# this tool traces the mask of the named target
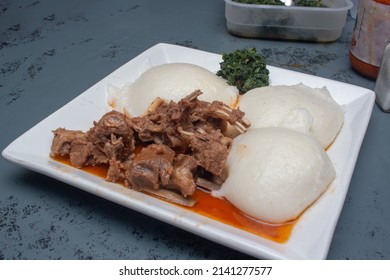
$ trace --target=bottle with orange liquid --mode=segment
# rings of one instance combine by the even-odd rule
[[[360,0],[359,8],[354,30],[352,36],[352,40],[349,55],[352,67],[359,73],[371,79],[375,79],[377,78],[384,50],[387,44],[390,43],[390,0]]]

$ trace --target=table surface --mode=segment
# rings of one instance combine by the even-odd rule
[[[227,32],[224,14],[224,0],[181,1],[177,0],[154,1],[149,0],[86,1],[32,0],[1,0],[0,8],[0,151],[20,135],[98,81],[151,46],[161,42],[189,47],[215,53],[229,52],[239,48],[254,47],[265,56],[270,65],[327,78],[360,86],[373,90],[376,83],[354,73],[347,58],[354,21],[349,15],[341,37],[333,43],[321,43],[251,39],[236,37]],[[249,256],[77,189],[66,184],[28,170],[0,158],[0,259],[252,259]],[[328,259],[390,259],[390,124],[390,115],[383,112],[375,105],[354,172],[344,206],[329,250]]]

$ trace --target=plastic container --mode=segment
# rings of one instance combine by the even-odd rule
[[[352,35],[351,46],[349,54],[351,65],[356,71],[366,77],[374,80],[377,78],[385,46],[390,43],[390,0],[360,0],[359,8],[354,30]]]
[[[348,12],[354,4],[349,0],[324,0],[323,2],[328,8],[312,7],[285,6],[246,4],[235,2],[231,0],[225,0],[225,14],[228,32],[238,36],[254,38],[284,39],[291,40],[305,40],[323,42],[329,42],[337,40],[340,36],[345,25]]]

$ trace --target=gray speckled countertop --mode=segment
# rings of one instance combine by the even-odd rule
[[[120,66],[148,48],[161,42],[185,46],[216,53],[228,52],[240,48],[254,46],[268,58],[268,64],[353,84],[370,89],[374,89],[374,82],[359,76],[351,68],[347,57],[354,20],[349,17],[341,38],[332,43],[318,43],[246,39],[233,36],[227,33],[224,16],[224,2],[220,0],[203,0],[191,1],[169,0],[162,1],[140,0],[91,1],[25,0],[0,0],[0,151],[24,132]],[[154,219],[87,193],[48,177],[25,169],[0,158],[0,259],[245,259],[250,257]],[[390,114],[385,114],[375,105],[370,123],[361,150],[343,210],[340,217],[328,255],[328,259],[390,259]]]

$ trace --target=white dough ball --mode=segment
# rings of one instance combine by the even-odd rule
[[[309,135],[285,128],[270,127],[270,128],[253,129],[237,137],[233,142],[227,161],[228,176],[220,190],[212,192],[212,195],[225,198],[238,208],[248,215],[260,220],[272,223],[283,223],[295,219],[323,193],[335,177],[335,171],[332,162],[318,141]]]
[[[228,85],[226,81],[205,68],[193,64],[185,63],[167,63],[151,68],[143,73],[134,83],[121,89],[115,88],[109,89],[109,104],[119,111],[125,110],[132,116],[137,116],[143,114],[154,100],[159,97],[168,102],[172,100],[177,102],[194,91],[200,89],[203,93],[198,99],[211,102],[215,100],[222,101],[227,105],[233,107],[237,101],[238,95],[238,88]]]
[[[341,106],[334,101],[326,87],[320,88],[312,88],[302,84],[291,86],[273,86],[258,88],[249,91],[239,99],[238,105],[243,112],[245,112],[245,116],[251,123],[251,128],[274,127],[286,127],[301,131],[310,132],[321,144],[325,148],[329,147],[336,137],[341,128],[344,121],[344,114]]]

